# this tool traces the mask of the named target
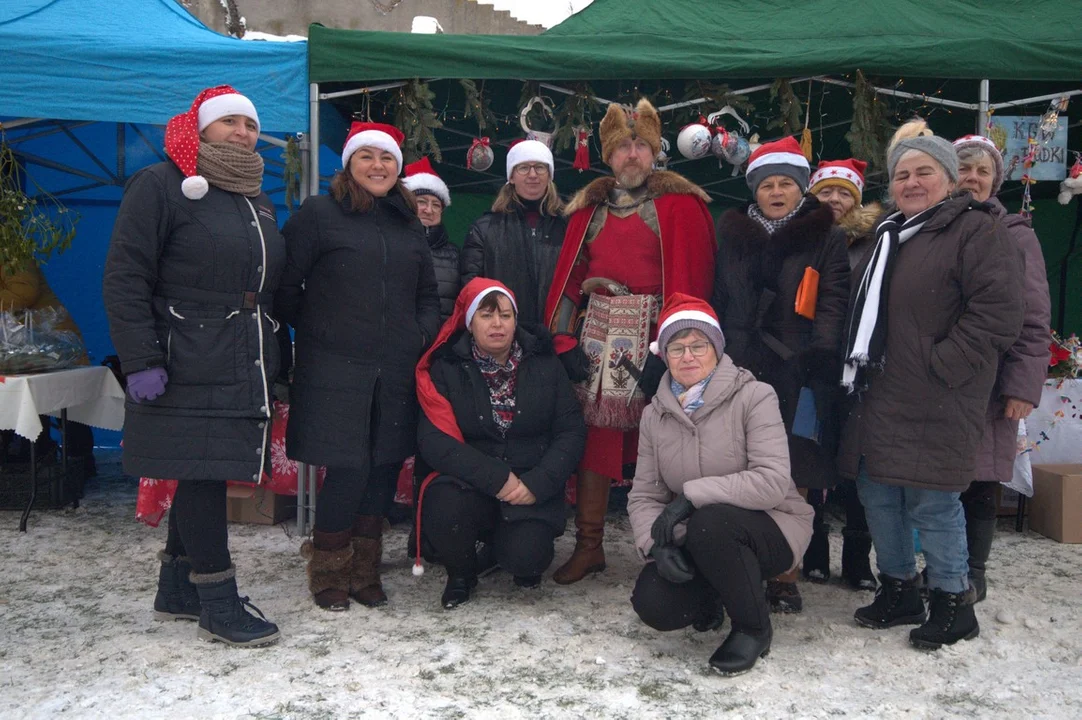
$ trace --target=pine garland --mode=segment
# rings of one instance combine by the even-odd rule
[[[884,101],[880,100],[873,84],[869,82],[861,71],[857,69],[853,101],[853,118],[850,129],[846,136],[853,157],[866,161],[872,170],[882,169],[885,165],[885,150],[893,130],[887,120],[888,110]]]
[[[795,93],[788,79],[776,79],[770,89],[770,101],[779,103],[778,115],[768,123],[767,129],[781,129],[781,133],[785,136],[791,136],[800,133],[803,127],[803,105]]]
[[[460,79],[459,82],[466,96],[464,111],[465,117],[472,117],[477,119],[479,135],[488,127],[496,127],[497,119],[490,107],[490,102],[483,94],[483,81],[480,91],[473,79]]]
[[[437,163],[442,161],[442,154],[433,130],[443,127],[432,104],[436,96],[426,84],[416,78],[407,82],[391,100],[394,125],[404,133],[405,139],[403,146],[404,163],[411,163],[426,155],[431,155]]]
[[[575,94],[566,96],[565,100],[555,111],[555,119],[558,129],[554,138],[554,152],[561,152],[574,146],[577,141],[576,134],[576,127],[592,125],[591,117],[595,112],[600,113],[601,105],[597,101],[592,87],[587,83],[575,83],[571,87]]]
[[[705,102],[676,110],[673,117],[673,124],[676,128],[680,128],[698,119],[700,115],[705,116],[728,105],[742,114],[748,114],[754,111],[754,106],[747,96],[732,93],[728,85],[723,83],[719,84],[702,81],[691,81],[686,84],[684,92],[679,102],[689,102],[705,97]]]
[[[72,212],[58,200],[27,177],[24,169],[18,162],[11,148],[0,134],[0,265],[4,272],[12,272],[34,261],[44,264],[54,252],[59,254],[69,249],[74,236],[78,215]],[[27,194],[25,185],[20,178],[33,185],[39,194],[32,196]]]
[[[291,134],[288,139],[284,154],[283,178],[285,187],[285,203],[287,208],[291,213],[300,201],[300,187],[302,172],[300,149],[295,136]]]

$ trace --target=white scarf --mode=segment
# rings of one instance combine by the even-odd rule
[[[887,217],[876,229],[876,244],[857,289],[848,322],[848,334],[842,385],[850,391],[866,386],[860,372],[869,366],[881,367],[884,359],[886,323],[879,320],[885,316],[890,275],[898,248],[917,233],[943,204],[945,200],[906,220],[900,211]]]

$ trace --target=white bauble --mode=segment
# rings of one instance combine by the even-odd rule
[[[711,135],[709,129],[704,125],[695,123],[684,127],[678,135],[677,144],[678,149],[685,158],[693,160],[705,157],[711,152]]]

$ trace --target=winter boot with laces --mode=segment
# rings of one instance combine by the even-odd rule
[[[898,579],[882,573],[879,576],[880,583],[872,604],[858,609],[853,616],[856,622],[862,626],[874,629],[883,629],[900,625],[919,625],[925,622],[926,616],[925,607],[915,578],[907,580]]]
[[[924,624],[910,632],[910,641],[915,647],[934,651],[945,645],[951,645],[961,640],[968,640],[979,636],[979,625],[974,613],[975,593],[972,587],[963,593],[951,593],[937,588],[931,591],[930,611],[928,619]]]
[[[158,558],[161,563],[157,592],[154,601],[154,613],[157,620],[182,620],[199,621],[201,609],[198,591],[189,578],[191,567],[189,558],[181,556],[172,556],[164,552],[158,552]]]
[[[248,597],[239,597],[235,577],[235,565],[226,570],[218,573],[199,574],[192,571],[191,580],[198,589],[202,610],[199,618],[198,637],[203,640],[221,642],[236,647],[259,647],[277,642],[281,636],[278,627],[267,620],[260,610],[249,602]],[[255,611],[260,617],[255,617],[247,611],[246,606]]]

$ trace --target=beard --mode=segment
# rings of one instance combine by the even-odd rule
[[[622,188],[629,190],[635,189],[639,187],[644,183],[651,172],[653,168],[645,168],[637,163],[629,163],[622,168],[615,176],[618,183]]]

